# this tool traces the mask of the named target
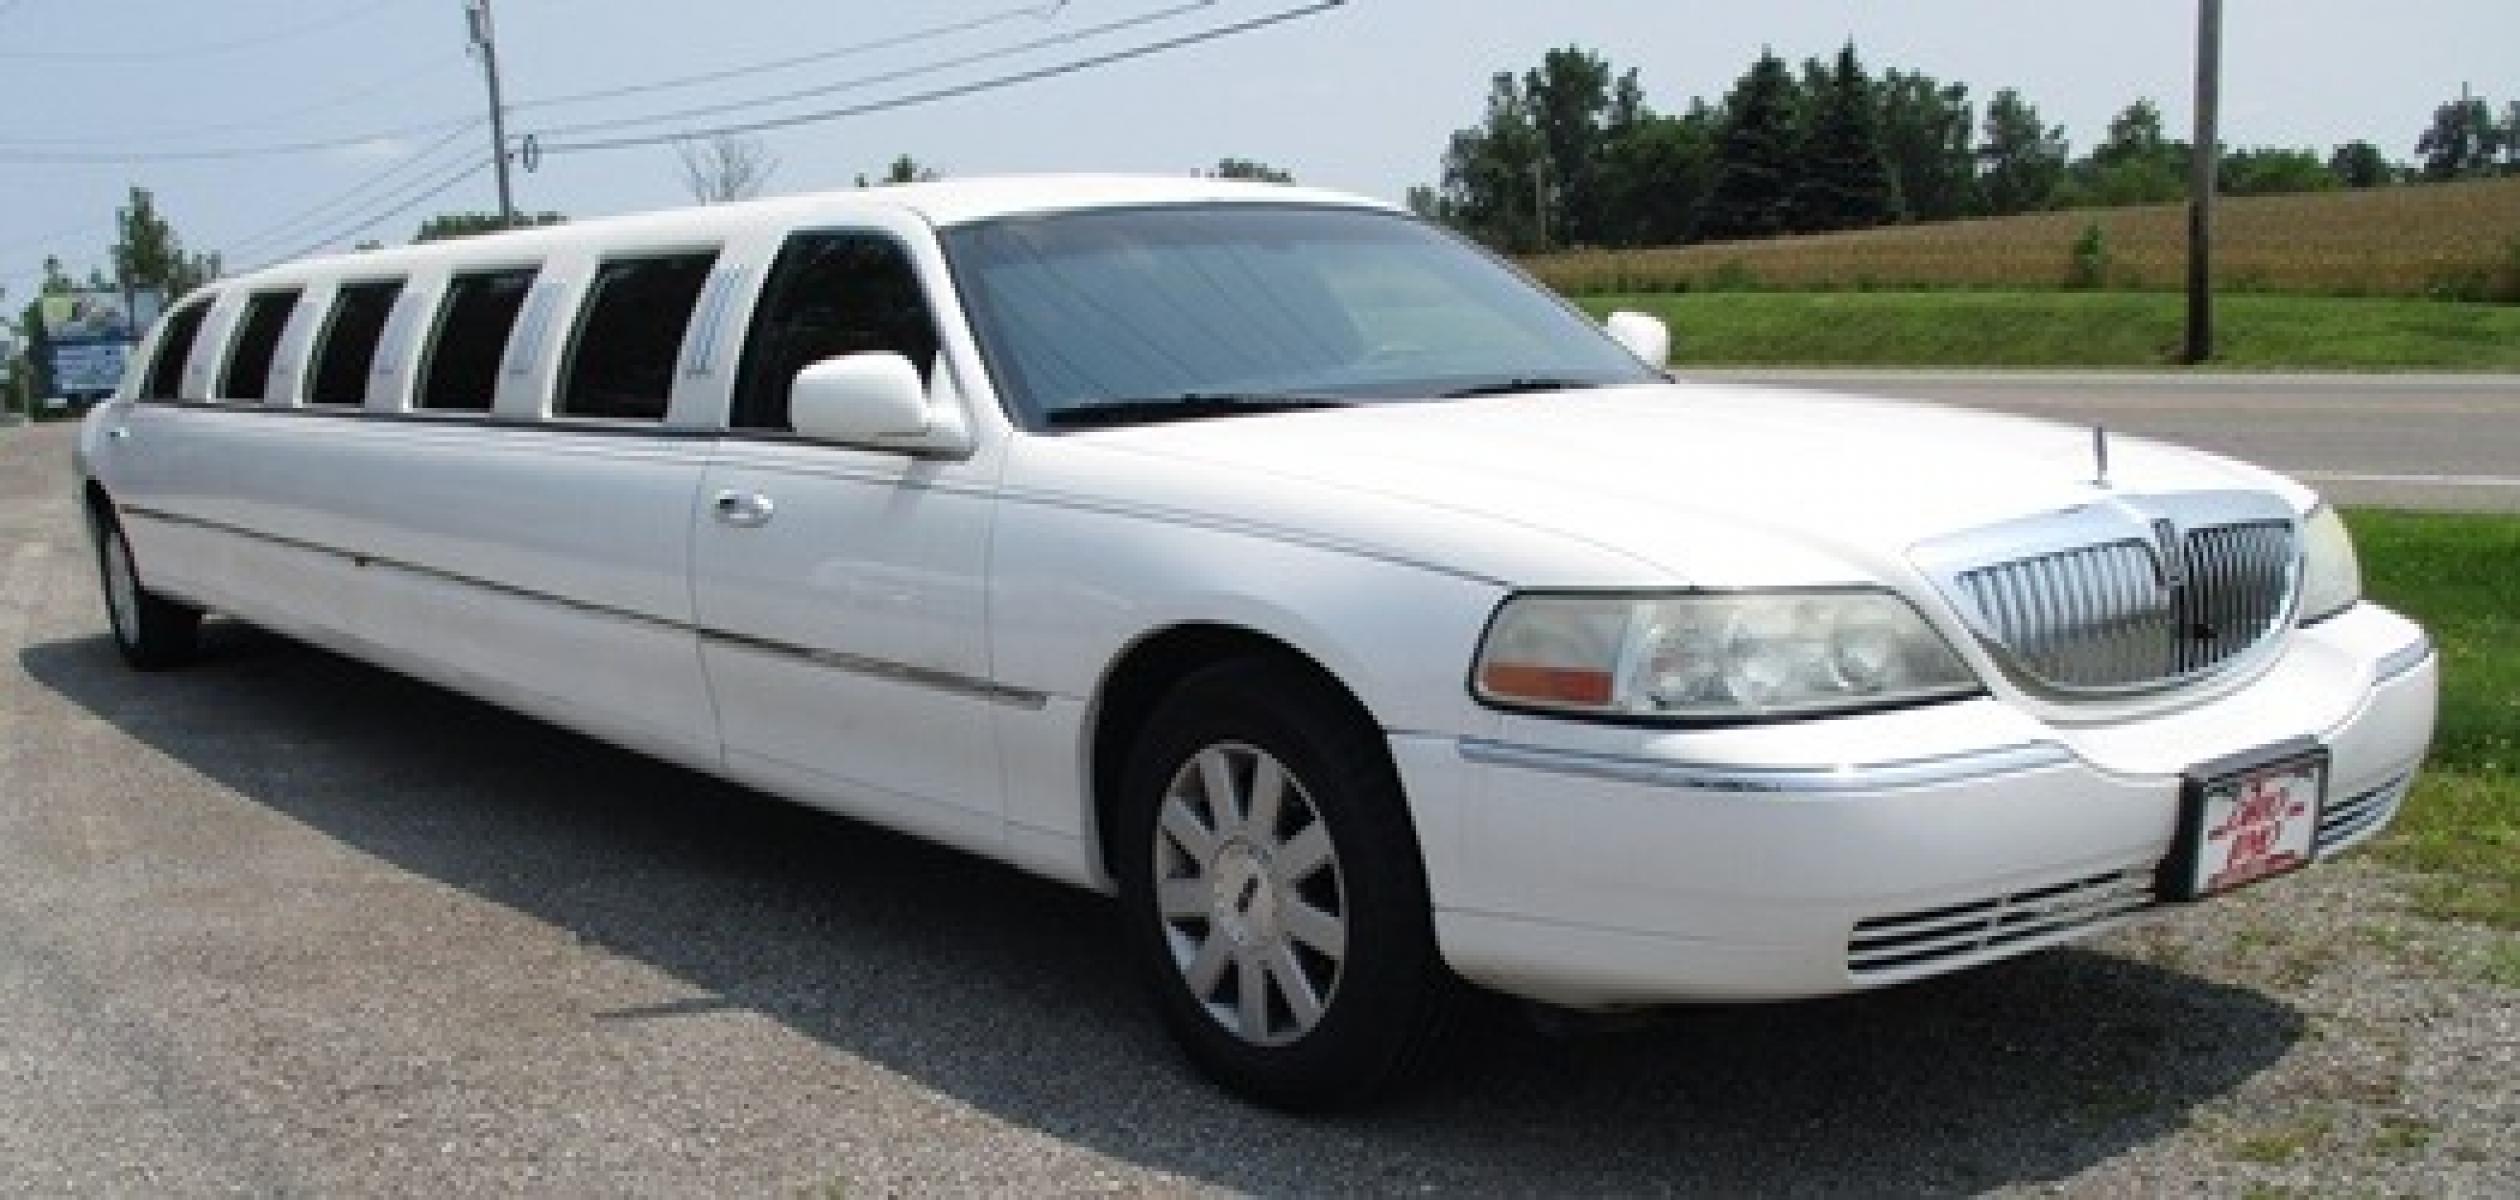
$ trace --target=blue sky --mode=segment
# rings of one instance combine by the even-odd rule
[[[1072,169],[1183,173],[1231,154],[1292,168],[1303,181],[1396,199],[1410,183],[1433,181],[1446,134],[1475,119],[1491,71],[1529,66],[1549,47],[1578,43],[1638,69],[1658,107],[1721,93],[1763,45],[1799,60],[1855,39],[1871,68],[1900,65],[1970,84],[1977,99],[2018,86],[2083,147],[2128,100],[2149,95],[2184,129],[2192,65],[2193,0],[2068,3],[1985,0],[1662,0],[1351,0],[1341,8],[1258,31],[1015,88],[763,134],[780,161],[772,192],[844,187],[905,151],[951,175]],[[460,0],[0,0],[0,85],[12,99],[0,131],[0,286],[19,304],[48,252],[78,271],[105,263],[113,210],[131,183],[151,187],[190,248],[222,250],[236,267],[370,237],[397,243],[429,212],[493,207],[486,172],[406,211],[358,224],[488,155],[479,69],[465,54]],[[723,105],[730,115],[631,128],[657,131],[860,103],[1052,64],[1298,8],[1305,0],[946,0],[919,4],[792,0],[493,0],[514,131],[565,143],[555,127]],[[2500,103],[2520,95],[2520,5],[2508,0],[2235,0],[2228,15],[2225,138],[2234,144],[2318,147],[2367,136],[2404,158],[2433,107],[2465,81]],[[552,155],[518,181],[520,206],[588,216],[681,204],[688,199],[671,149],[655,147]],[[731,76],[708,84],[560,104],[538,101],[709,72]],[[743,107],[753,96],[832,88],[810,101]],[[777,70],[758,64],[828,52],[818,61]]]

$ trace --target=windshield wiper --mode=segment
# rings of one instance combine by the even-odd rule
[[[1327,395],[1265,392],[1245,393],[1184,392],[1173,396],[1101,400],[1058,409],[1045,414],[1045,422],[1054,428],[1088,428],[1163,421],[1347,407],[1353,403],[1351,399]]]
[[[1442,399],[1456,399],[1499,395],[1589,389],[1604,385],[1590,380],[1561,377],[1522,377],[1469,386],[1441,393]]]

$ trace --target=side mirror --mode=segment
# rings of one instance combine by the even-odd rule
[[[1658,370],[1667,367],[1671,348],[1671,333],[1663,320],[1649,314],[1622,309],[1608,315],[1603,322],[1606,332],[1636,356]]]
[[[926,389],[915,367],[902,354],[887,351],[857,353],[815,362],[797,373],[790,390],[790,423],[798,434],[819,439],[855,443],[918,438],[930,432],[931,420]]]

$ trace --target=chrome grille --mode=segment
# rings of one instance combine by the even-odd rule
[[[2294,533],[2289,520],[2244,521],[2192,529],[2164,549],[2133,538],[2067,549],[1959,571],[1955,581],[1987,634],[2034,681],[2059,690],[2110,691],[2177,681],[2207,672],[2251,648],[2277,630],[2287,615],[2294,575]]]

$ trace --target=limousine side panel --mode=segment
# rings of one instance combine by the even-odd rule
[[[108,439],[97,466],[154,581],[247,620],[321,632],[393,655],[398,666],[435,661],[467,690],[488,691],[576,726],[692,758],[715,759],[715,726],[690,627],[686,532],[708,445],[702,439],[593,436],[424,421],[138,403],[128,415],[129,438]]]
[[[719,449],[693,526],[693,594],[728,767],[777,791],[994,854],[1001,840],[1001,808],[993,713],[1000,705],[1037,703],[1037,698],[991,685],[986,600],[993,459],[947,462],[835,446],[730,440]]]

